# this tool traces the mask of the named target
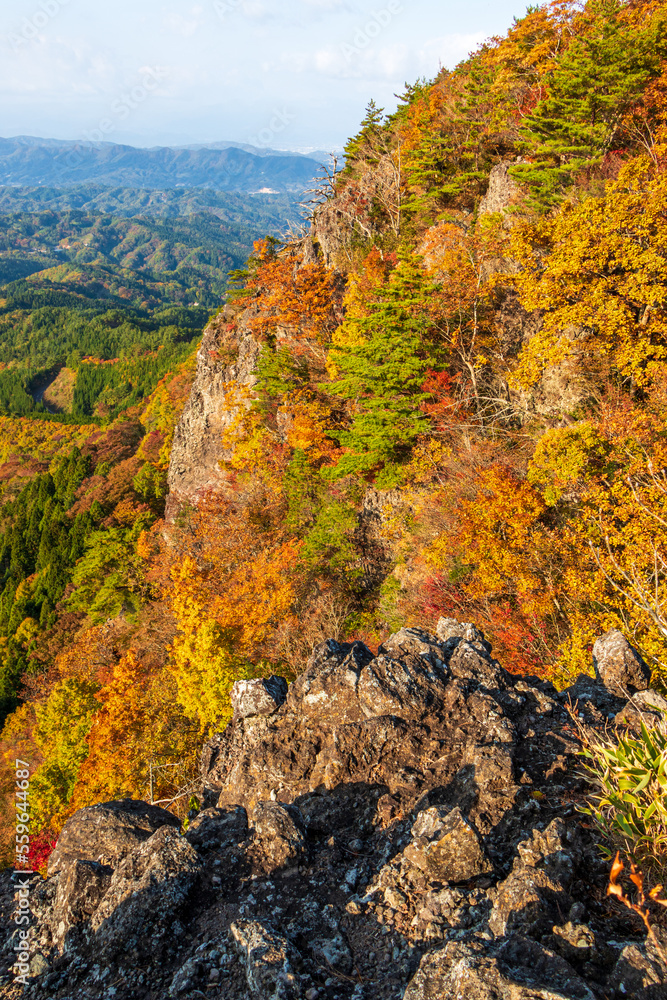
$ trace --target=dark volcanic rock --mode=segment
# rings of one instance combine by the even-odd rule
[[[180,829],[180,821],[170,813],[156,806],[138,800],[119,800],[80,809],[67,821],[60,835],[56,847],[50,857],[48,868],[49,875],[55,874],[72,860],[88,860],[115,867],[124,857],[161,827],[167,825]]]
[[[113,873],[108,889],[92,918],[91,927],[96,937],[96,952],[107,957],[114,956],[133,957],[158,956],[169,944],[168,936],[201,871],[201,862],[195,850],[172,827],[162,827],[152,837],[124,859]]]
[[[616,714],[615,719],[616,724],[626,724],[637,730],[643,720],[649,727],[659,725],[667,712],[667,699],[653,689],[635,693],[621,711]]]
[[[563,959],[532,942],[516,937],[507,949],[492,950],[481,940],[448,943],[444,948],[426,955],[405,994],[404,1000],[452,1000],[465,997],[465,1000],[563,1000],[596,1000],[590,988]]]
[[[291,867],[300,861],[306,849],[303,824],[295,806],[286,807],[274,802],[259,802],[252,812],[252,822],[255,832],[255,837],[269,870],[284,867]]]
[[[644,691],[650,686],[651,670],[640,655],[618,630],[611,630],[596,641],[593,647],[593,662],[597,679],[616,695],[626,697],[637,691]]]
[[[201,756],[201,794],[207,804],[182,838],[171,824],[155,831],[123,815],[122,803],[97,808],[96,835],[77,840],[80,857],[69,861],[61,848],[60,872],[30,889],[36,930],[31,965],[35,983],[23,995],[58,1000],[157,1000],[167,996],[224,1000],[483,1000],[665,1000],[665,971],[655,950],[629,912],[604,897],[609,869],[600,861],[593,834],[582,826],[576,807],[582,800],[579,747],[565,704],[569,696],[588,725],[604,728],[620,712],[638,711],[650,696],[636,694],[630,705],[594,678],[583,678],[561,695],[547,682],[509,675],[492,657],[488,643],[473,625],[443,620],[435,637],[420,629],[403,629],[384,643],[376,656],[361,643],[324,642],[282,702],[264,703],[270,714],[245,714],[242,695],[233,723],[210,739]],[[14,960],[14,938],[10,932],[0,959],[8,969]],[[113,868],[97,862],[113,853]],[[69,831],[61,846],[75,843]]]
[[[232,937],[245,965],[247,982],[252,994],[264,1000],[298,1000],[302,995],[293,966],[296,956],[294,950],[288,941],[257,921],[239,921],[231,926]]]
[[[287,696],[288,688],[287,682],[281,677],[273,676],[267,679],[258,679],[237,681],[233,686],[231,694],[231,703],[235,719],[272,715],[284,702]]]
[[[230,809],[212,807],[201,811],[190,824],[185,835],[188,842],[194,847],[200,850],[219,848],[231,843],[244,839],[248,832],[247,816],[245,810],[241,807]]]
[[[412,828],[413,841],[405,850],[404,855],[432,879],[450,883],[460,883],[490,872],[492,868],[485,856],[480,840],[470,823],[465,820],[458,807],[451,810],[441,807],[432,807],[421,812]]]

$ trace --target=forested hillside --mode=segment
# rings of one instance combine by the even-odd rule
[[[658,684],[667,678],[667,382],[667,33],[665,0],[552,1],[529,12],[451,71],[406,87],[397,111],[388,115],[371,103],[360,130],[348,143],[344,169],[328,179],[309,227],[287,243],[259,239],[228,303],[204,336],[191,401],[187,365],[158,384],[144,409],[68,450],[65,441],[2,510],[0,633],[4,628],[5,751],[40,764],[31,789],[44,844],[76,808],[95,800],[147,795],[149,769],[156,775],[155,798],[181,791],[204,738],[230,718],[230,684],[239,677],[298,671],[316,641],[360,637],[374,648],[391,630],[448,616],[483,626],[504,666],[564,683],[589,669],[591,644],[603,631],[619,627],[651,664]],[[64,293],[66,271],[20,281],[12,295]],[[94,412],[95,388],[108,376],[96,368],[74,390],[74,408],[82,417]],[[161,517],[171,449],[169,520]],[[96,249],[104,253],[102,229],[91,227]],[[115,415],[112,392],[103,403]]]
[[[29,137],[0,138],[0,184],[16,186],[47,186],[65,188],[91,183],[145,189],[208,188],[214,191],[258,192],[265,191],[301,193],[317,173],[319,161],[300,154],[221,145],[183,148],[161,147],[146,149],[102,141],[62,141]]]
[[[79,211],[89,215],[100,213],[117,217],[151,217],[172,218],[209,213],[234,226],[246,227],[250,224],[267,232],[280,231],[290,222],[298,219],[299,194],[246,194],[235,192],[220,192],[210,189],[191,189],[187,188],[157,189],[118,187],[90,184],[83,184],[67,188],[22,186],[18,187],[0,186],[0,213],[5,214]]]
[[[300,214],[294,199],[196,193],[187,197],[181,192],[140,192],[122,189],[77,189],[72,197],[56,190],[33,192],[18,188],[5,191],[0,210],[0,233],[0,411],[17,415],[66,413],[80,420],[96,416],[113,417],[150,394],[158,380],[189,354],[211,311],[216,310],[228,286],[228,272],[243,265],[258,233],[282,233]],[[62,398],[41,392],[65,369],[78,386]],[[119,216],[73,207],[91,202],[95,205],[119,205]],[[139,216],[136,211],[152,207],[165,217]],[[210,211],[203,212],[196,197],[209,204]],[[54,207],[35,212],[46,201]],[[100,368],[97,361],[115,362]],[[194,211],[179,216],[189,205]]]

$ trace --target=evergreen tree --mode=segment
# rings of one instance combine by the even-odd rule
[[[515,166],[511,173],[532,189],[534,205],[546,209],[558,203],[578,172],[599,163],[605,154],[618,146],[621,141],[623,118],[638,99],[649,80],[659,75],[662,61],[667,53],[664,20],[658,16],[641,32],[623,25],[618,18],[618,4],[606,3],[589,31],[574,40],[545,81],[546,94],[526,120],[523,129],[523,150],[530,162]]]
[[[418,436],[429,428],[428,418],[421,412],[420,405],[427,397],[422,388],[427,370],[434,365],[433,348],[428,342],[429,321],[427,307],[429,289],[417,259],[407,250],[399,254],[399,263],[377,301],[371,304],[368,316],[354,319],[355,335],[345,340],[344,330],[330,353],[339,375],[332,388],[337,395],[352,402],[354,414],[351,429],[334,433],[347,451],[333,471],[335,478],[350,473],[365,473],[382,466],[393,466],[405,459]]]
[[[384,109],[378,107],[373,99],[367,106],[365,116],[362,121],[359,133],[348,141],[344,150],[346,170],[350,169],[356,160],[365,160],[372,163],[377,162],[378,156],[385,150],[386,142],[383,135],[384,115]]]

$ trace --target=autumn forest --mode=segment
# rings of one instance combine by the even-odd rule
[[[395,112],[388,114],[372,101],[341,162],[324,169],[306,221],[288,237],[277,234],[294,205],[256,204],[252,225],[229,215],[226,244],[210,216],[137,220],[86,212],[15,212],[0,219],[0,686],[3,791],[13,793],[15,757],[33,762],[34,864],[41,865],[66,818],[83,805],[116,798],[152,796],[185,816],[202,742],[231,718],[230,688],[238,678],[299,672],[315,643],[360,637],[373,649],[402,625],[432,625],[444,614],[482,627],[506,668],[564,685],[591,669],[590,647],[602,632],[619,627],[651,664],[658,687],[667,683],[667,9],[666,0],[554,0],[529,9],[503,36],[490,39],[453,70],[406,85]],[[194,384],[215,384],[221,429],[207,446],[216,459],[196,490],[181,487],[174,467],[197,453],[183,417]],[[70,253],[32,270],[15,248],[20,235],[26,251],[58,243]],[[9,861],[12,799],[2,808],[2,850]]]

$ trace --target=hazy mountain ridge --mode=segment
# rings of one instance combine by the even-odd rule
[[[192,149],[163,147],[144,149],[113,143],[64,142],[20,137],[0,140],[0,184],[15,186],[45,185],[63,187],[95,182],[102,184],[140,188],[206,188],[215,190],[252,192],[266,190],[281,192],[301,192],[309,187],[319,168],[319,160],[298,154],[250,152],[237,147]]]
[[[282,230],[299,215],[298,195],[286,194],[259,194],[216,191],[212,189],[175,188],[171,190],[121,187],[92,184],[83,184],[65,188],[38,186],[0,186],[0,215],[49,211],[58,213],[69,212],[101,213],[128,218],[143,216],[173,218],[206,213],[214,215],[226,222],[242,225],[252,222],[263,225],[267,231]]]

